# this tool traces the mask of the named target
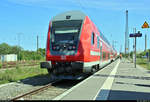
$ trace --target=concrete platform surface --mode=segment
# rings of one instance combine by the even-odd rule
[[[134,64],[124,59],[121,60],[119,59],[94,74],[75,86],[59,96],[53,99],[54,100],[150,100],[150,71],[147,70],[137,65],[137,68],[134,68]]]

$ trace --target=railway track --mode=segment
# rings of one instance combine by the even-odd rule
[[[10,101],[25,100],[51,100],[57,96],[61,94],[75,85],[81,81],[74,81],[66,80],[62,81],[60,80],[56,80],[58,81],[54,81],[42,87],[26,93],[22,95],[20,95],[10,100]]]
[[[21,99],[19,100],[24,100],[24,97],[31,96],[38,93],[43,91],[53,86],[51,85],[59,81],[55,81],[53,82],[52,82],[40,88],[34,90],[26,93],[22,95],[20,95],[10,100],[11,101],[15,101]]]
[[[18,66],[14,65],[10,65],[8,66],[4,66],[0,69],[8,69],[13,68]],[[20,67],[31,66],[36,66],[40,64],[31,64],[29,65],[19,65]]]
[[[39,62],[31,61],[30,63],[28,62],[21,61],[19,62],[6,62],[0,63],[1,65],[2,63],[1,69],[5,69],[12,68],[19,66],[19,67],[30,66],[34,66],[39,65]]]

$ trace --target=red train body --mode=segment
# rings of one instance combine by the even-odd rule
[[[71,79],[75,76],[79,76],[85,74],[93,73],[97,71],[101,68],[105,66],[107,64],[116,59],[117,55],[116,51],[110,44],[104,36],[97,28],[94,23],[90,20],[90,18],[83,13],[79,11],[71,11],[55,16],[50,22],[48,32],[46,50],[46,62],[42,62],[41,64],[41,68],[47,68],[49,72],[51,75],[60,76],[66,76],[65,78],[72,75]]]

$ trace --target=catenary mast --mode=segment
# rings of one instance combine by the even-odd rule
[[[128,31],[128,10],[126,10],[126,23],[125,36],[125,54],[129,53],[129,39],[128,34],[129,36]]]

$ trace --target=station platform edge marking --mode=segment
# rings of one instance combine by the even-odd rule
[[[109,95],[109,93],[113,83],[113,80],[116,78],[112,77],[108,77],[105,81],[103,85],[99,90],[96,95],[93,99],[94,100],[107,100]],[[115,75],[117,71],[120,61],[119,59],[118,62],[110,74],[110,76]]]

